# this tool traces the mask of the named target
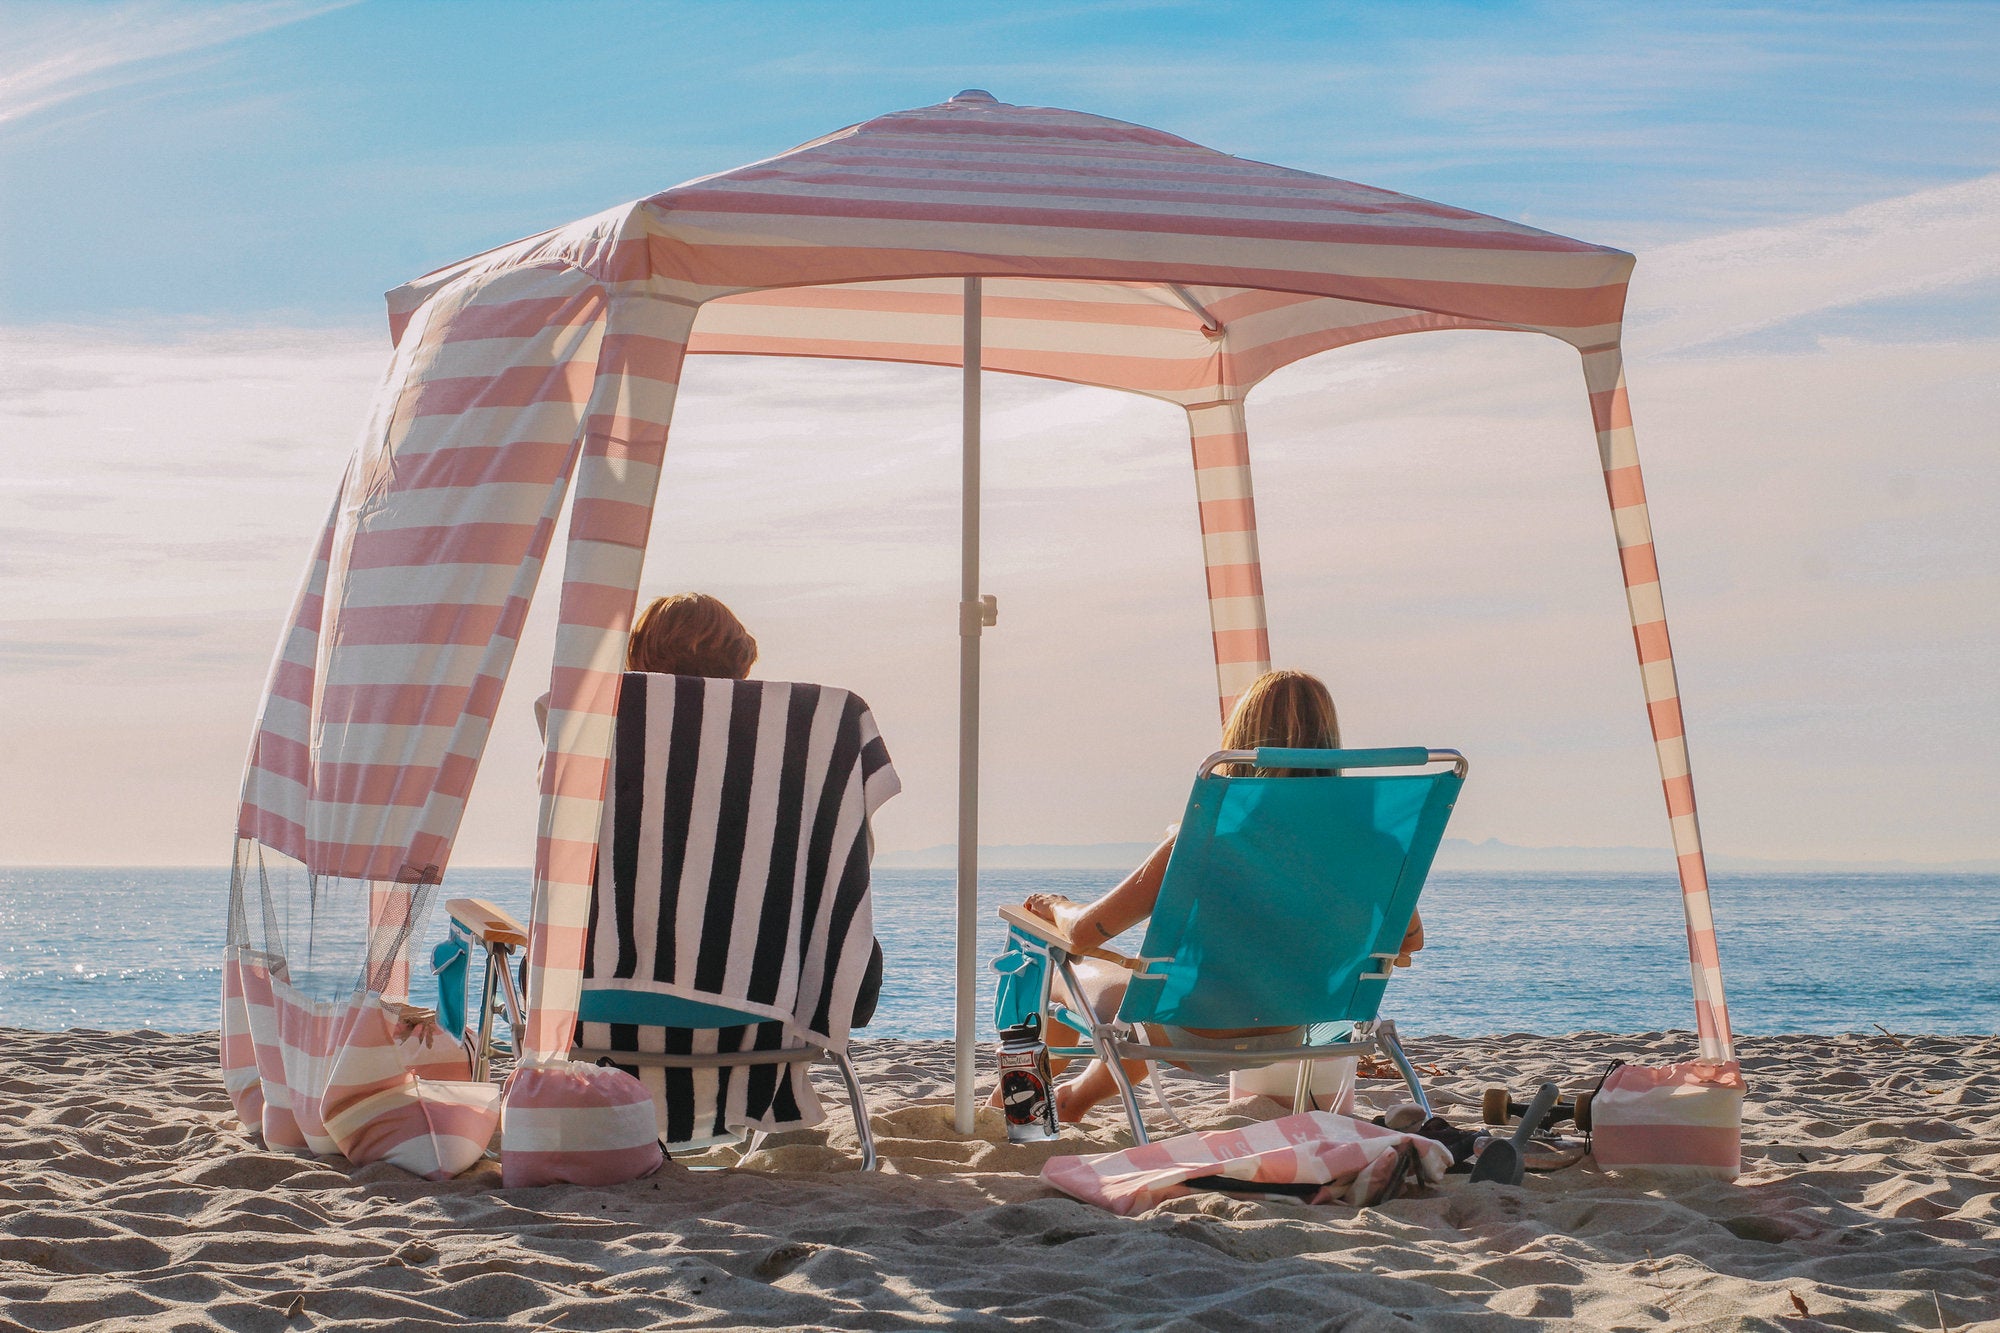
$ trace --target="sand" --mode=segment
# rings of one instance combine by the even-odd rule
[[[858,1176],[837,1106],[827,1129],[765,1151],[736,1171],[668,1170],[628,1186],[501,1191],[490,1163],[449,1184],[267,1151],[235,1124],[213,1068],[214,1035],[0,1032],[0,1324],[8,1328],[237,1329],[500,1327],[576,1330],[662,1326],[889,1328],[1481,1328],[1916,1329],[2000,1327],[2000,1038],[1795,1036],[1746,1039],[1746,1173],[1735,1184],[1605,1176],[1587,1163],[1512,1189],[1463,1181],[1370,1211],[1194,1197],[1124,1220],[1053,1193],[1034,1176],[1045,1149],[1007,1146],[990,1112],[975,1142],[948,1133],[948,1046],[877,1040],[857,1045],[888,1172]],[[1684,1057],[1686,1034],[1413,1041],[1440,1098],[1475,1098],[1485,1083],[1592,1085],[1605,1060]],[[1118,1121],[1103,1112],[1065,1150],[1116,1147]],[[1201,1126],[1230,1122],[1216,1089],[1179,1080],[1202,1099]],[[1446,1114],[1469,1124],[1477,1111],[1458,1104]]]

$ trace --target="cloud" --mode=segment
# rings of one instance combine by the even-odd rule
[[[297,582],[297,562],[323,517],[388,351],[380,336],[340,330],[256,329],[215,330],[170,326],[143,332],[40,327],[0,329],[0,438],[8,442],[0,477],[9,519],[0,538],[0,605],[9,617],[197,609],[222,603],[247,608],[284,606]]]
[[[1864,205],[1833,216],[1741,231],[1663,247],[1643,255],[1635,275],[1631,345],[1645,355],[1678,352],[1780,325],[1822,311],[1967,287],[2000,277],[2000,173]]]
[[[7,621],[7,639],[0,643],[0,676],[22,677],[56,670],[67,676],[109,667],[130,675],[219,668],[260,671],[267,665],[275,638],[275,629],[266,617],[209,611],[180,617],[138,616]]]
[[[38,25],[14,13],[9,21],[19,25],[0,60],[0,127],[75,99],[143,79],[155,73],[154,62],[219,46],[310,18],[354,2],[350,0],[258,0],[254,2],[196,5],[131,3],[103,8],[68,6],[52,7]]]

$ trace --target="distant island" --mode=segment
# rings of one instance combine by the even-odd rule
[[[1476,842],[1448,837],[1442,844],[1434,868],[1446,871],[1569,871],[1673,873],[1674,859],[1670,849],[1634,847],[1519,846],[1492,839]],[[981,846],[981,865],[992,869],[1101,869],[1134,867],[1153,847],[1149,842],[1084,844],[1021,844]],[[2000,873],[2000,859],[1924,863],[1909,861],[1779,860],[1711,854],[1710,865],[1719,872],[1757,872]],[[949,869],[956,865],[956,848],[948,844],[913,850],[876,853],[875,866],[896,869]]]

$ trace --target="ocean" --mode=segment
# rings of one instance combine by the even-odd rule
[[[1992,1034],[2000,1030],[2000,875],[1718,874],[1712,897],[1733,1024],[1741,1034],[1891,1030],[1898,1033]],[[1422,907],[1430,946],[1390,985],[1383,1011],[1408,1035],[1650,1030],[1691,1027],[1692,1009],[1677,887],[1671,876],[1630,873],[1437,872],[1426,887]],[[222,869],[0,869],[0,1026],[47,1030],[75,1027],[191,1032],[215,1028],[229,873]],[[882,869],[874,880],[877,929],[887,960],[884,993],[870,1034],[922,1038],[951,1035],[953,882],[946,871]],[[1087,900],[1121,878],[1112,870],[988,870],[982,875],[980,1014],[985,1024],[994,976],[982,964],[997,951],[1002,931],[992,909],[1043,889]],[[528,872],[473,868],[448,875],[443,896],[484,896],[526,917]],[[430,936],[442,937],[442,907],[434,912]]]

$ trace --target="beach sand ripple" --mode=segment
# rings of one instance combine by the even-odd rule
[[[267,1151],[235,1124],[214,1067],[214,1035],[81,1032],[0,1032],[0,1325],[10,1328],[294,1330],[334,1326],[591,1330],[635,1327],[1341,1329],[1938,1329],[2000,1322],[2000,1039],[1989,1037],[1788,1036],[1744,1039],[1746,1173],[1735,1183],[1603,1174],[1587,1163],[1507,1189],[1453,1178],[1443,1188],[1367,1211],[1192,1196],[1123,1220],[1046,1189],[1034,1174],[1050,1154],[1120,1147],[1119,1121],[1104,1112],[1058,1146],[1008,1145],[997,1115],[985,1111],[972,1141],[949,1133],[950,1050],[943,1042],[858,1042],[885,1172],[857,1174],[852,1128],[837,1105],[823,1130],[776,1137],[734,1171],[668,1168],[624,1187],[502,1190],[494,1163],[437,1186],[381,1165],[363,1168]],[[1688,1054],[1687,1033],[1424,1039],[1411,1044],[1448,1119],[1473,1124],[1484,1085],[1591,1087],[1610,1058],[1665,1062]],[[1168,1086],[1201,1128],[1242,1122],[1214,1083],[1173,1075]],[[1367,1082],[1363,1094],[1393,1100],[1395,1084]]]

